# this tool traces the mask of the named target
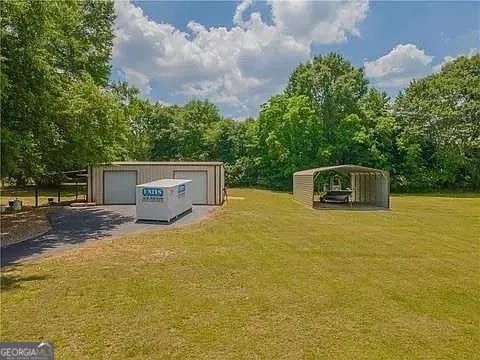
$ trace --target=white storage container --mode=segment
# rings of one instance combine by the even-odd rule
[[[164,179],[142,184],[136,186],[136,214],[138,220],[153,220],[170,222],[183,214],[192,210],[191,184],[192,180],[176,179]]]

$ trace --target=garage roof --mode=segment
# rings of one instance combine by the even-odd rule
[[[183,184],[192,182],[192,180],[184,179],[160,179],[162,180],[158,180],[142,184],[136,185],[136,187],[146,187],[150,186],[167,187],[175,187],[175,186]]]
[[[119,166],[123,166],[128,165],[126,166],[147,165],[223,165],[223,162],[205,162],[187,161],[167,162],[169,161],[164,162],[160,161],[122,161],[120,162],[113,162],[109,164],[104,164],[104,166],[114,165]]]
[[[329,166],[310,169],[299,171],[294,173],[294,175],[310,175],[314,176],[316,173],[326,171],[335,171],[343,174],[356,173],[382,173],[383,171],[379,169],[372,168],[356,165],[339,165],[335,166]]]

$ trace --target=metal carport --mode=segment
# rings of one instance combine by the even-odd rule
[[[353,205],[368,205],[388,209],[390,206],[390,179],[388,171],[356,165],[337,165],[304,170],[295,172],[293,176],[293,193],[294,199],[311,207],[315,207],[314,194],[314,189],[315,179],[319,173],[333,171],[346,176],[350,177],[350,187],[352,190],[351,201]]]

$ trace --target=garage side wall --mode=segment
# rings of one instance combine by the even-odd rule
[[[293,175],[293,195],[294,199],[311,207],[313,206],[313,175]]]
[[[89,192],[91,196],[91,200],[99,204],[103,204],[104,196],[104,192],[103,175],[104,171],[137,171],[137,184],[145,183],[161,179],[170,178],[174,178],[174,171],[205,171],[207,174],[207,205],[220,205],[221,203],[219,194],[222,188],[219,187],[223,184],[223,179],[218,178],[220,171],[216,172],[219,167],[218,165],[169,165],[161,164],[157,165],[154,164],[150,165],[117,165],[92,167],[90,171],[90,187]]]
[[[221,186],[221,204],[223,204],[224,200],[224,195],[223,190],[225,187],[225,169],[223,165],[222,165],[220,170],[221,170],[220,176]]]
[[[224,167],[223,165],[219,165],[215,167],[215,175],[217,179],[216,182],[217,182],[216,187],[217,188],[215,200],[217,204],[223,204],[224,200],[224,195],[223,190],[225,186],[224,177]]]

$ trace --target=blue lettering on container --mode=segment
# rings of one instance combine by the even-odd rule
[[[181,194],[185,192],[186,190],[186,185],[184,184],[182,184],[178,186],[178,194]]]
[[[164,196],[164,192],[163,189],[159,188],[143,188],[142,190],[143,196],[158,197],[160,198]]]

